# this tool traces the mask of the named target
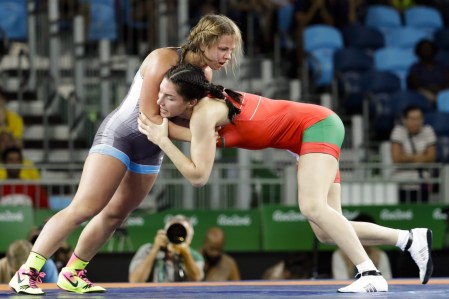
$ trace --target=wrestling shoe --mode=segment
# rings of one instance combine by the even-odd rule
[[[338,289],[338,292],[343,293],[358,293],[381,292],[388,292],[388,284],[387,282],[379,271],[374,270],[370,271],[367,271],[357,274],[355,278],[359,278],[349,286]]]
[[[22,294],[37,295],[41,295],[45,294],[42,289],[37,286],[37,283],[42,283],[42,280],[45,275],[45,272],[39,272],[33,268],[29,268],[24,265],[22,265],[9,282],[9,286],[17,293]]]
[[[86,278],[86,270],[75,270],[65,267],[61,271],[58,277],[57,286],[62,289],[70,292],[74,292],[82,294],[85,293],[102,293],[106,291],[105,289],[99,286],[96,286]]]
[[[433,270],[433,264],[431,255],[432,245],[432,230],[425,228],[418,228],[410,230],[410,236],[407,244],[405,250],[409,251],[411,256],[419,268],[419,272],[420,280],[422,284],[426,284],[430,278],[432,274]]]

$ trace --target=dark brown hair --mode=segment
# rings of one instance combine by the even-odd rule
[[[229,98],[238,103],[241,103],[240,97],[242,96],[241,94],[232,90],[224,88],[223,86],[213,84],[207,80],[203,70],[199,67],[189,64],[180,64],[182,65],[177,65],[168,70],[165,77],[177,86],[177,92],[183,97],[185,101],[188,101],[196,99],[200,100],[205,97],[210,95],[216,98],[225,100],[225,102],[229,110],[228,115],[229,120],[233,122],[234,117],[240,113],[240,111]]]

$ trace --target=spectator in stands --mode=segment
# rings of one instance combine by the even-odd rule
[[[2,184],[0,187],[0,203],[10,205],[30,205],[41,208],[49,208],[47,194],[45,189],[38,185],[26,183],[15,184],[11,183],[9,184]],[[22,150],[20,147],[14,146],[5,149],[2,153],[2,158],[3,166],[7,169],[0,169],[0,180],[38,180],[40,177],[38,170],[33,166],[31,162],[24,160]]]
[[[394,127],[390,137],[391,145],[391,153],[393,162],[399,164],[418,164],[417,169],[398,169],[395,173],[395,177],[411,180],[420,180],[430,177],[429,172],[419,168],[419,164],[430,163],[436,162],[436,136],[432,127],[424,124],[424,120],[423,113],[420,107],[412,105],[404,109],[402,116],[402,124],[399,124]],[[428,195],[427,184],[424,186],[418,183],[411,183],[402,186],[400,192],[400,201],[416,201],[420,199],[423,201],[427,200]]]
[[[6,256],[0,259],[0,284],[8,283],[15,273],[26,260],[32,248],[32,244],[27,240],[17,240],[10,244],[6,253]]]
[[[415,52],[419,59],[415,64],[413,64],[409,71],[408,78],[408,87],[419,92],[425,96],[434,107],[436,106],[436,99],[438,92],[449,87],[449,69],[443,64],[437,62],[435,58],[438,51],[437,46],[434,42],[426,39],[424,39],[417,44],[415,48]]]
[[[300,279],[308,279],[312,277],[312,266],[310,256],[304,253],[291,253],[286,258],[265,270],[262,276],[262,280],[277,280]]]
[[[357,274],[357,270],[347,256],[339,249],[338,249],[333,252],[332,257],[332,277],[335,279],[339,279],[343,280],[347,279],[351,279]],[[364,246],[366,252],[377,268],[381,272],[385,279],[391,279],[392,277],[390,262],[386,252],[374,246]],[[372,223],[376,223],[374,219],[369,214],[361,213],[351,221],[365,222]]]
[[[0,132],[6,132],[11,134],[20,146],[22,144],[23,132],[23,118],[18,114],[7,107],[7,96],[5,92],[0,88]]]
[[[15,140],[13,136],[10,132],[2,131],[0,133],[0,153],[1,153],[7,148],[11,146],[17,146],[17,142]]]
[[[231,281],[240,280],[240,272],[236,262],[232,257],[224,252],[225,237],[222,229],[218,227],[211,227],[207,231],[202,250],[202,254],[205,262],[204,267],[205,277],[205,281]]]
[[[2,161],[5,166],[10,165],[21,166],[21,168],[16,168],[0,169],[0,180],[5,179],[10,179],[33,180],[40,180],[40,174],[37,168],[36,169],[31,161],[24,158],[22,148],[18,146],[9,146],[2,151]]]
[[[73,251],[70,245],[67,241],[64,241],[59,248],[54,254],[52,258],[54,259],[58,272],[59,273],[65,265],[66,265],[70,258],[73,253]]]
[[[187,218],[181,215],[176,215],[168,221],[163,229],[158,231],[152,244],[148,243],[141,246],[132,259],[129,268],[129,281],[134,283],[139,282],[170,282],[193,281],[199,281],[203,279],[204,275],[203,269],[204,265],[204,260],[201,253],[190,247],[194,232],[193,226]]]

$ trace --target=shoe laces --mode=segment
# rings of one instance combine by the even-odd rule
[[[81,270],[77,272],[78,277],[84,281],[89,287],[93,286],[93,283],[91,282],[90,281],[87,277],[87,275],[86,277],[87,271],[85,270]]]
[[[43,272],[39,272],[36,270],[32,268],[30,268],[28,272],[25,272],[24,270],[23,274],[28,275],[30,279],[29,280],[29,284],[31,288],[37,288],[37,283],[42,283],[42,281],[46,274]]]

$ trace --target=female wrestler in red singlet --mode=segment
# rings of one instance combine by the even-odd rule
[[[423,284],[427,282],[432,272],[431,247],[431,230],[424,228],[413,229],[410,231],[393,229],[369,223],[359,222],[350,222],[342,215],[338,171],[338,161],[344,136],[344,127],[339,117],[329,109],[316,105],[280,100],[273,100],[249,93],[240,93],[209,83],[199,68],[189,65],[181,65],[169,70],[161,84],[158,102],[164,120],[161,125],[157,125],[141,114],[139,121],[139,130],[147,135],[148,139],[159,146],[173,162],[181,173],[195,186],[202,186],[208,181],[214,162],[217,144],[215,130],[221,126],[218,146],[252,149],[276,148],[288,150],[299,156],[297,177],[298,183],[298,201],[301,212],[309,221],[317,237],[322,242],[336,244],[350,259],[358,269],[358,279],[348,286],[339,289],[339,292],[388,292],[388,284],[368,256],[362,245],[395,245],[410,252],[420,271],[420,278]],[[168,118],[175,116],[190,119],[191,141],[191,157],[186,157],[168,138]]]

